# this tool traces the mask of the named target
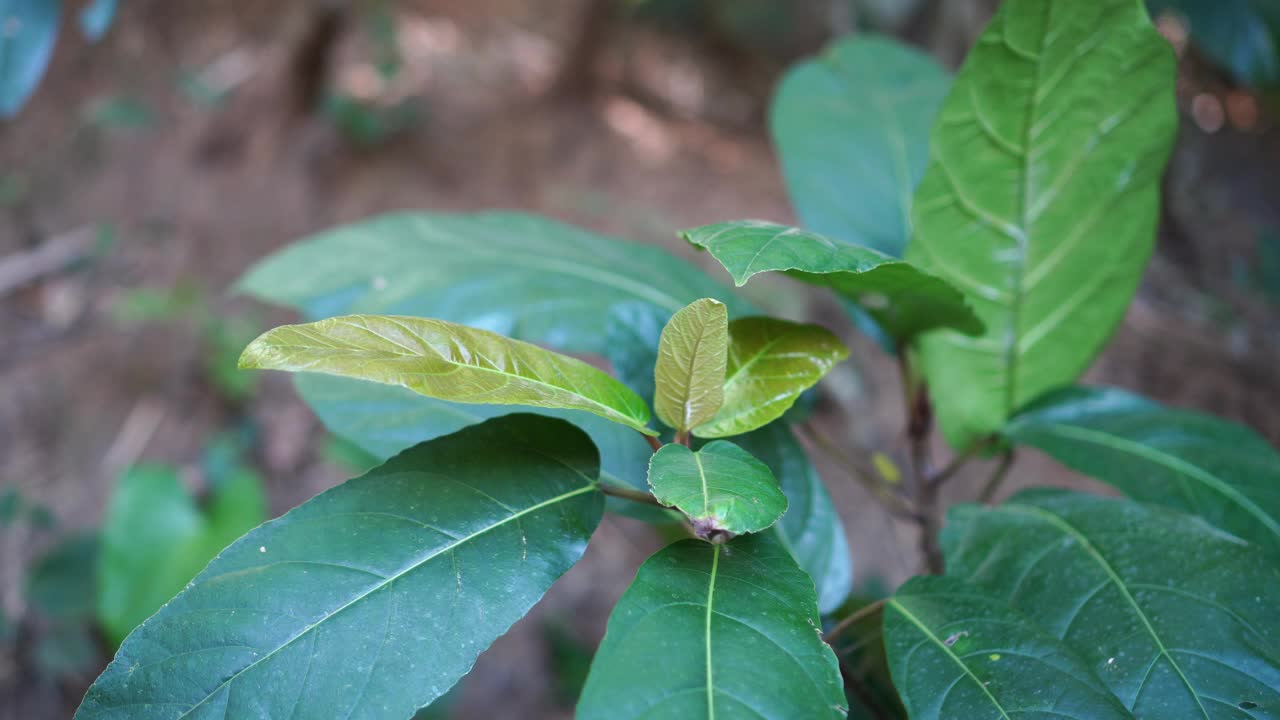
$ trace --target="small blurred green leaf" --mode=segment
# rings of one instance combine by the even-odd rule
[[[163,466],[138,466],[124,473],[109,502],[104,520],[102,551],[98,563],[99,586],[97,608],[98,619],[109,639],[117,646],[129,632],[177,593],[223,548],[266,518],[266,504],[259,477],[251,471],[239,469],[210,493],[206,507],[199,507],[182,483],[175,468]]]
[[[0,119],[13,117],[34,92],[51,59],[57,35],[61,5],[61,0],[0,0]]]

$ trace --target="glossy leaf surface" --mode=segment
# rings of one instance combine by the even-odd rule
[[[1173,93],[1175,62],[1169,43],[1153,28],[1142,5],[1134,0],[1005,2],[967,58],[940,112],[930,142],[930,164],[912,202],[914,235],[905,257],[964,291],[987,330],[977,339],[947,330],[920,338],[921,369],[933,389],[938,422],[953,446],[965,446],[977,436],[997,431],[1013,411],[1047,390],[1073,381],[1089,364],[1123,316],[1152,249],[1159,204],[1160,179],[1178,125]]]
[[[525,613],[581,555],[602,514],[603,498],[596,488],[597,456],[587,436],[561,420],[512,414],[412,448],[365,475],[326,492],[253,531],[224,551],[191,585],[127,638],[116,658],[88,692],[76,718],[333,717],[372,718],[407,717],[442,694],[470,669],[477,655]]]
[[[780,417],[791,407],[802,392],[813,386],[835,365],[848,357],[849,350],[835,335],[820,326],[764,317],[735,319],[729,326],[730,339],[723,405],[711,420],[694,428],[694,435],[710,438],[738,435],[763,426]]]
[[[982,327],[961,293],[942,279],[922,271],[906,262],[872,249],[838,243],[816,233],[764,221],[749,220],[714,224],[683,232],[683,237],[695,246],[706,249],[724,265],[739,286],[759,272],[780,271],[809,283],[830,288],[845,298],[860,305],[884,330],[897,340],[904,341],[931,329],[947,327],[971,334],[981,333]]]
[[[654,408],[659,418],[670,427],[683,432],[712,418],[723,403],[728,344],[729,340],[727,311],[723,303],[710,299],[700,299],[675,313],[661,333],[654,372],[655,384]]]
[[[404,213],[385,215],[331,230],[291,245],[256,265],[240,282],[240,289],[263,300],[295,307],[312,319],[355,313],[399,314],[438,318],[573,352],[604,352],[609,311],[620,303],[639,302],[675,312],[698,298],[713,297],[726,302],[731,316],[750,313],[750,306],[696,268],[660,249],[599,235],[538,216],[506,211],[476,214]]]
[[[97,619],[113,646],[119,645],[130,631],[172,598],[225,547],[266,519],[266,500],[259,476],[245,469],[233,472],[211,491],[206,505],[200,508],[183,484],[176,468],[161,466],[138,466],[123,473],[106,509],[97,566]]]
[[[1253,543],[1280,557],[1280,453],[1249,428],[1199,413],[1167,408],[1138,396],[1113,388],[1070,388],[1042,398],[1013,419],[1003,434],[1012,441],[1036,447],[1075,470],[1114,486],[1134,499],[1164,505],[1203,517],[1211,523]]]
[[[734,438],[733,442],[767,465],[776,478],[787,500],[787,510],[772,529],[794,555],[801,568],[809,574],[815,582],[820,613],[827,614],[838,608],[848,596],[853,584],[853,567],[844,527],[826,488],[806,453],[787,424],[781,421]]]
[[[948,574],[961,577],[1007,603],[1070,648],[1136,717],[1143,720],[1253,718],[1280,718],[1280,607],[1280,570],[1260,550],[1189,515],[1126,501],[1058,491],[1029,491],[996,508],[961,506],[952,510],[942,536]]]
[[[51,59],[58,31],[62,0],[0,0],[0,104],[0,119],[14,116],[36,89]]]
[[[954,577],[915,577],[900,587],[884,608],[885,644],[894,681],[912,720],[1007,720],[1014,717],[1068,720],[1131,720],[1132,716],[1069,648],[998,599],[985,595]]]
[[[695,451],[678,444],[665,445],[653,455],[649,466],[648,481],[656,498],[664,505],[678,508],[692,520],[695,529],[701,536],[708,537],[719,531],[735,534],[757,532],[773,525],[786,510],[788,501],[769,467],[735,444],[718,439]]]
[[[596,655],[576,712],[579,720],[647,718],[694,719],[753,717],[781,720],[793,718],[843,718],[847,712],[835,654],[821,641],[812,582],[796,565],[791,555],[769,534],[742,536],[723,546],[690,539],[670,545],[646,561],[612,613],[604,640]]]
[[[820,56],[795,67],[783,80],[771,106],[771,128],[791,200],[804,226],[839,242],[865,246],[900,258],[909,238],[911,197],[927,165],[929,129],[951,83],[948,75],[928,54],[892,39],[861,33],[833,44]]]
[[[673,314],[661,308],[638,302],[619,304],[610,311],[606,328],[606,347],[603,354],[612,367],[613,374],[643,399],[654,399],[656,392],[654,369],[657,363],[660,335]]]
[[[323,373],[402,386],[429,397],[463,403],[527,405],[555,409],[582,410],[647,433],[648,407],[639,397],[615,379],[581,361],[486,331],[437,320],[400,316],[343,316],[308,324],[278,327],[263,334],[246,348],[240,360],[240,367]]]

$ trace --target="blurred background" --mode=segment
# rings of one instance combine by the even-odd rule
[[[725,276],[676,242],[675,229],[733,218],[795,221],[768,133],[768,105],[786,68],[848,33],[879,32],[916,45],[953,70],[998,4],[991,0],[125,0],[0,0],[0,718],[67,718],[127,630],[165,600],[98,582],[102,538],[140,538],[162,548],[168,532],[200,537],[175,556],[140,555],[118,571],[174,577],[178,589],[221,547],[247,529],[368,466],[361,451],[327,434],[283,376],[238,372],[234,360],[255,333],[292,317],[235,296],[228,287],[255,259],[314,231],[390,209],[524,209],[669,249]],[[1182,131],[1165,179],[1159,248],[1127,320],[1089,378],[1244,422],[1275,443],[1280,435],[1280,8],[1277,0],[1151,0],[1147,5],[1180,58],[1177,89]],[[636,521],[610,518],[586,557],[531,615],[482,657],[475,674],[423,717],[567,717],[610,608],[659,539]],[[816,412],[833,434],[898,447],[901,421],[892,363],[853,331],[839,309],[790,284],[752,287],[754,301],[786,317],[820,319],[856,348],[852,366],[828,383]],[[819,465],[845,519],[861,588],[891,587],[916,570],[912,529],[892,522],[838,471]],[[46,70],[19,65],[17,13],[58,30]],[[1049,462],[1022,457],[1018,469],[1045,482],[1080,482]],[[859,407],[856,423],[832,408]]]

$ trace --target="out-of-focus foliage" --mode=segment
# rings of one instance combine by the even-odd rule
[[[1254,87],[1280,87],[1280,3],[1275,0],[1146,0],[1153,17],[1167,12],[1176,15],[1186,24],[1193,42],[1208,58],[1228,72],[1237,82]]]
[[[0,119],[11,117],[17,113],[35,91],[52,57],[61,18],[62,0],[0,0]],[[106,32],[116,12],[118,0],[93,0],[80,14],[79,23],[82,33],[91,41],[97,40]]]

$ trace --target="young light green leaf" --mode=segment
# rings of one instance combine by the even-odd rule
[[[838,241],[869,247],[900,258],[909,238],[911,197],[927,165],[929,129],[951,83],[948,74],[928,54],[888,38],[862,32],[832,44],[822,55],[787,72],[771,105],[770,126],[792,203],[803,225]]]
[[[604,353],[607,349],[606,323],[611,308],[621,303],[640,302],[673,313],[698,298],[715,297],[725,302],[732,316],[752,313],[752,307],[692,265],[658,248],[603,236],[538,216],[508,212],[490,212],[477,214],[399,213],[380,216],[318,234],[288,247],[256,265],[239,283],[240,289],[263,300],[295,307],[311,319],[354,313],[400,314],[439,318],[571,352]]]
[[[853,585],[853,569],[849,546],[841,520],[822,480],[786,422],[775,422],[734,439],[734,443],[767,465],[776,478],[787,500],[787,510],[772,529],[793,554],[801,568],[813,578],[816,586],[819,610],[824,615],[835,611],[848,597]]]
[[[962,506],[952,510],[942,537],[948,574],[963,578],[1005,602],[1071,648],[1138,719],[1182,718],[1208,720],[1232,717],[1272,717],[1280,704],[1280,619],[1280,570],[1262,551],[1189,515],[1132,502],[1059,491],[1030,491],[997,508]]]
[[[884,608],[885,644],[893,679],[912,720],[1033,717],[1048,720],[1132,720],[1133,716],[1071,650],[1000,601],[985,595],[958,579],[947,577],[915,577],[898,589]]]
[[[129,636],[112,663],[87,693],[76,719],[139,717],[142,708],[151,707],[148,717],[407,717],[442,694],[471,668],[478,654],[524,615],[581,555],[602,514],[603,497],[596,487],[597,455],[587,436],[564,421],[524,414],[499,418],[414,447],[367,474],[326,492],[253,531],[222,552],[187,588]]]
[[[1168,43],[1152,26],[1144,7],[1134,0],[1005,2],[966,60],[942,109],[930,141],[931,160],[912,205],[914,234],[905,257],[951,282],[967,295],[987,331],[976,339],[945,330],[919,339],[921,366],[931,387],[940,426],[953,446],[965,446],[978,436],[998,431],[1014,410],[1049,389],[1071,382],[1085,369],[1121,319],[1137,285],[1152,248],[1158,211],[1160,178],[1178,125],[1173,88],[1176,63]]]
[[[655,387],[654,408],[662,421],[679,432],[685,432],[713,417],[723,401],[728,345],[728,330],[727,311],[723,303],[710,299],[701,299],[676,312],[661,333],[657,360],[654,371]]]
[[[667,444],[653,454],[649,467],[648,481],[657,500],[664,505],[677,508],[691,518],[696,534],[707,539],[721,539],[735,535],[761,531],[773,525],[787,509],[788,501],[769,467],[733,443],[719,440],[707,444],[696,452],[680,444]]]
[[[723,437],[741,434],[765,425],[781,416],[791,407],[802,392],[816,384],[834,365],[848,357],[848,348],[833,334],[819,326],[763,317],[737,319],[729,324],[730,341],[723,405],[713,418],[692,430],[696,436],[707,438]]]
[[[0,119],[14,116],[36,89],[51,59],[57,35],[62,4],[61,0],[0,0]]]
[[[1112,485],[1136,500],[1156,503],[1201,516],[1214,525],[1254,543],[1276,556],[1280,556],[1280,453],[1249,428],[1198,413],[1172,409],[1114,388],[1071,388],[1045,395],[1015,417],[1002,433],[1012,441],[1038,448],[1071,468]]]
[[[830,288],[849,300],[858,303],[888,333],[898,342],[906,342],[918,334],[937,328],[952,328],[967,334],[981,334],[983,327],[967,304],[964,296],[946,281],[922,271],[906,262],[872,249],[838,243],[815,233],[764,221],[746,220],[709,225],[681,232],[683,237],[695,246],[708,250],[730,273],[739,287],[759,272],[785,271],[788,275],[812,284]]]
[[[821,640],[812,581],[796,565],[791,555],[769,533],[740,537],[723,546],[690,539],[669,546],[647,560],[611,614],[606,635],[595,657],[577,709],[578,720],[650,718],[705,720],[750,717],[775,718],[843,718],[847,712],[836,656]]]
[[[402,386],[429,397],[463,403],[524,405],[557,409],[582,410],[649,434],[657,434],[646,427],[650,412],[642,400],[617,380],[581,361],[486,331],[437,320],[398,316],[343,316],[307,324],[276,327],[260,336],[245,349],[239,367],[331,374]]]
[[[97,566],[97,619],[113,646],[117,646],[137,626],[181,590],[224,547],[266,519],[266,501],[259,476],[245,468],[230,474],[211,492],[207,505],[202,509],[183,485],[176,469],[165,466],[138,466],[123,473],[106,509]]]

